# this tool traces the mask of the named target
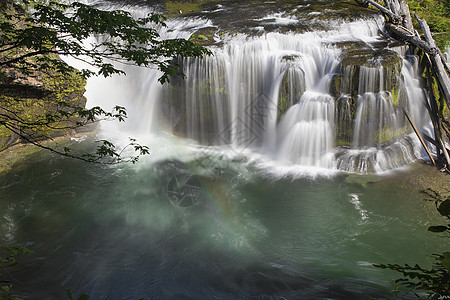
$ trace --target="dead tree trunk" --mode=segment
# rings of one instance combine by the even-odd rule
[[[431,71],[429,76],[433,76],[438,84],[440,96],[444,99],[448,107],[450,107],[450,67],[444,56],[435,43],[428,25],[425,20],[420,19],[416,16],[417,21],[421,27],[424,34],[423,40],[413,28],[412,20],[408,5],[405,0],[384,0],[384,6],[378,3],[374,0],[358,0],[364,5],[371,5],[379,9],[386,19],[385,29],[391,38],[414,46],[423,51],[425,56],[427,56],[428,68]],[[450,171],[450,158],[445,145],[445,141],[442,130],[442,117],[439,112],[433,105],[428,105],[428,109],[435,131],[435,143],[432,143],[438,148],[438,155],[441,151],[444,162],[445,168]],[[430,101],[436,101],[433,93],[430,97]],[[429,83],[428,89],[431,88]]]
[[[439,49],[436,45],[431,33],[430,29],[428,25],[425,20],[418,18],[416,14],[415,16],[421,27],[424,34],[425,41],[437,50],[435,55],[431,55],[432,65],[434,69],[434,73],[437,78],[441,93],[446,102],[448,107],[450,107],[450,80],[449,76],[445,67],[446,63],[445,58]]]

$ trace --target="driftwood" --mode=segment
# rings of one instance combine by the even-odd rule
[[[427,68],[427,82],[428,100],[430,101],[425,104],[429,112],[430,117],[432,121],[436,140],[433,140],[432,144],[434,144],[437,150],[439,156],[440,153],[439,150],[441,150],[444,158],[447,163],[446,165],[447,169],[450,161],[449,152],[447,148],[446,148],[444,136],[442,130],[446,131],[444,125],[440,116],[439,110],[433,88],[433,79],[431,67],[432,65],[430,58],[427,54],[424,54],[424,58],[428,61],[426,62]]]
[[[444,66],[444,62],[446,64],[445,58],[442,53],[436,45],[431,33],[430,29],[428,25],[425,20],[419,18],[415,15],[421,27],[424,34],[425,41],[432,46],[437,49],[437,54],[431,55],[432,65],[436,74],[440,88],[442,96],[443,96],[446,102],[448,107],[450,107],[450,79]]]
[[[402,26],[398,26],[393,24],[387,23],[385,27],[391,37],[393,37],[397,40],[408,43],[413,45],[430,55],[434,55],[438,54],[437,48],[430,45],[430,44],[424,41],[414,34]]]
[[[387,2],[389,1],[385,1],[386,5],[389,8],[386,8],[383,6],[372,0],[363,0],[361,1],[365,6],[368,3],[379,9],[384,15],[388,16],[389,19],[391,23],[395,24],[399,24],[401,21],[401,17],[394,13],[392,10],[390,3]]]
[[[434,77],[438,85],[440,95],[445,101],[448,107],[450,107],[450,67],[444,56],[436,44],[426,21],[415,16],[423,32],[424,38],[422,39],[413,27],[412,20],[408,5],[405,0],[384,0],[384,6],[373,0],[359,0],[360,3],[366,6],[371,5],[379,9],[386,19],[385,30],[390,37],[398,41],[407,43],[423,51],[428,63],[428,88],[430,103],[426,103],[432,121],[435,133],[435,140],[432,142],[438,150],[438,155],[442,154],[447,170],[450,170],[450,157],[447,149],[445,145],[445,140],[442,128],[446,129],[443,125],[442,118],[437,107],[435,96],[432,89],[431,77]],[[410,122],[433,163],[434,162],[423,140],[409,117],[405,111],[406,116]],[[427,136],[427,140],[433,140]]]
[[[435,160],[434,159],[431,154],[431,153],[426,145],[426,144],[420,134],[413,122],[412,120],[406,111],[405,109],[404,112],[404,113],[408,120],[411,126],[416,134],[422,145],[426,151],[429,158],[433,165],[434,166],[436,166]]]

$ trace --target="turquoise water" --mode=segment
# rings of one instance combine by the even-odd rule
[[[39,151],[14,166],[13,170],[0,175],[0,235],[2,244],[20,243],[35,251],[10,272],[14,292],[28,299],[64,299],[64,288],[70,288],[76,294],[89,293],[93,299],[244,299],[353,299],[386,298],[390,291],[389,281],[396,274],[374,268],[373,263],[419,263],[428,266],[432,261],[430,254],[444,250],[447,239],[427,232],[426,227],[441,221],[432,203],[425,201],[414,186],[399,182],[402,173],[380,176],[366,176],[339,174],[329,177],[276,177],[245,158],[229,158],[187,150],[185,155],[177,155],[178,159],[158,157],[158,147],[152,149],[153,154],[134,165],[105,166],[89,164]]]

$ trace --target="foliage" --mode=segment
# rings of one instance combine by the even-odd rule
[[[407,264],[403,265],[395,264],[380,264],[375,266],[379,268],[393,270],[402,273],[403,277],[394,281],[409,288],[418,299],[450,299],[450,252],[445,252],[442,254],[433,254],[435,261],[429,270],[417,265],[411,266]],[[434,202],[438,212],[447,219],[450,220],[450,196],[444,198],[437,192],[430,189],[422,192],[428,196],[428,200]],[[450,224],[445,225],[431,226],[427,230],[433,232],[445,232],[450,233]]]
[[[140,66],[156,66],[163,73],[159,80],[163,83],[169,80],[170,76],[181,74],[172,58],[179,55],[201,57],[209,51],[183,39],[175,39],[161,40],[157,30],[158,26],[165,26],[164,17],[157,14],[150,14],[143,18],[135,18],[128,12],[120,10],[110,11],[103,11],[92,6],[76,2],[69,4],[52,1],[45,3],[38,1],[23,0],[19,4],[11,2],[3,5],[3,12],[0,18],[0,51],[3,55],[0,61],[0,66],[13,67],[28,73],[38,70],[42,71],[52,67],[64,73],[72,69],[55,56],[44,54],[70,55],[99,69],[95,72],[89,69],[80,70],[86,77],[96,74],[106,76],[114,74],[124,74],[124,72],[112,64],[112,62],[131,63]],[[103,36],[102,40],[92,45],[86,45],[84,41],[92,35]],[[27,60],[32,56],[36,61]]]
[[[77,298],[75,297],[70,289],[66,289],[66,294],[68,295],[69,299],[74,300],[86,300],[90,299],[90,296],[87,294],[82,294]]]
[[[450,44],[450,0],[406,0],[409,6],[412,13],[416,12],[420,18],[425,19],[430,27],[431,31],[435,34],[434,38],[437,44],[441,50],[445,50],[446,46]]]
[[[201,57],[210,53],[208,50],[184,39],[161,39],[158,33],[158,28],[165,26],[164,17],[157,14],[150,14],[141,18],[135,18],[128,12],[120,10],[104,11],[89,5],[76,2],[68,4],[56,1],[22,0],[2,0],[0,4],[0,135],[15,134],[25,141],[60,154],[91,162],[110,162],[128,161],[135,162],[138,156],[149,152],[147,147],[138,144],[132,139],[127,147],[133,147],[139,155],[126,159],[121,158],[122,150],[115,149],[114,145],[106,141],[100,141],[96,153],[77,155],[70,153],[70,149],[59,150],[45,147],[39,141],[54,136],[56,131],[66,133],[100,119],[116,119],[123,122],[126,117],[125,108],[116,106],[110,113],[99,107],[84,109],[84,103],[76,94],[81,95],[85,83],[84,78],[94,75],[110,76],[114,74],[125,74],[117,65],[132,64],[144,67],[154,67],[161,71],[160,83],[165,83],[173,76],[182,75],[180,68],[173,58],[180,56]],[[59,55],[71,56],[86,63],[88,67],[79,71],[73,68],[60,59]],[[2,89],[2,87],[14,87],[22,92],[30,88],[43,95],[37,97],[29,97]],[[97,43],[87,45],[87,39],[93,36],[99,37]],[[43,82],[43,86],[35,84]]]
[[[18,256],[32,254],[32,251],[25,247],[21,245],[12,245],[10,246],[3,246],[3,249],[7,251],[7,256],[5,257],[0,256],[0,270],[7,268],[12,267],[18,264],[17,259]],[[9,280],[5,280],[0,278],[0,300],[19,300],[20,298],[10,294],[12,286],[11,282]]]

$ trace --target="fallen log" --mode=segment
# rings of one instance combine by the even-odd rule
[[[402,27],[392,24],[388,23],[384,25],[386,29],[390,35],[392,37],[403,42],[405,42],[413,45],[420,49],[426,53],[432,55],[436,55],[438,52],[436,48],[430,45],[426,42],[422,40],[414,34]]]
[[[436,142],[435,146],[436,146],[438,157],[440,153],[439,151],[440,149],[445,160],[446,169],[449,170],[450,168],[450,158],[449,153],[445,145],[445,139],[443,133],[442,128],[444,128],[443,123],[440,117],[440,114],[436,99],[432,85],[432,64],[429,55],[424,54],[424,59],[426,59],[427,71],[427,79],[428,89],[427,87],[428,95],[428,101],[426,104],[433,126]]]
[[[362,0],[363,5],[367,5],[367,3],[371,4],[380,10],[383,14],[383,15],[387,16],[390,22],[396,24],[400,24],[401,22],[401,18],[391,11],[391,10],[384,7],[376,2],[372,0]]]
[[[443,127],[448,136],[450,136],[450,129],[449,129],[447,124],[443,123],[444,126]]]
[[[439,143],[428,135],[427,134],[423,134],[423,136],[424,140],[425,140],[432,144],[437,148],[440,147]]]
[[[425,40],[423,40],[416,34],[414,32],[411,15],[408,6],[404,0],[385,0],[385,3],[388,8],[384,7],[373,0],[361,0],[366,4],[368,3],[379,9],[382,14],[388,16],[389,22],[385,23],[385,27],[388,32],[393,38],[413,45],[420,49],[431,56],[434,73],[439,83],[441,92],[446,102],[448,107],[450,107],[450,78],[447,72],[450,72],[448,64],[444,56],[435,43],[428,25],[425,20],[421,19],[416,15],[415,16],[423,31]]]
[[[419,18],[415,13],[415,16],[421,27],[424,34],[425,41],[437,50],[435,54],[431,55],[432,65],[436,76],[438,80],[438,84],[440,85],[441,94],[446,102],[448,107],[450,107],[450,78],[442,61],[446,62],[444,57],[442,53],[438,48],[432,36],[431,31],[426,21]]]

